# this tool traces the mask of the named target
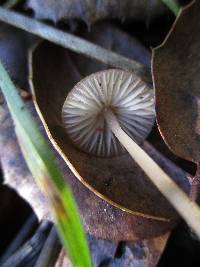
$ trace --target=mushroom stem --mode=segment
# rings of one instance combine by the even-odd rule
[[[182,189],[180,189],[178,185],[158,166],[156,162],[154,162],[148,154],[123,131],[118,122],[115,116],[111,110],[107,109],[104,115],[106,121],[114,134],[120,142],[126,149],[135,161],[143,170],[158,189],[172,205],[183,218],[200,239],[200,209],[198,205],[190,199]]]

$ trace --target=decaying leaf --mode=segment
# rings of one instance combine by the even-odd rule
[[[131,240],[149,238],[159,235],[166,232],[172,228],[177,218],[177,214],[174,211],[164,199],[151,184],[141,171],[135,165],[135,170],[131,167],[130,172],[123,174],[124,166],[119,170],[120,179],[116,180],[112,178],[119,174],[112,165],[108,166],[109,176],[104,175],[100,176],[99,183],[93,185],[99,192],[104,194],[118,203],[115,207],[105,200],[105,197],[101,195],[102,199],[97,196],[76,179],[64,162],[58,157],[61,166],[66,176],[67,181],[71,184],[79,207],[83,222],[87,231],[98,237],[119,240]],[[49,128],[51,126],[59,141],[64,142],[63,129],[60,123],[60,113],[58,109],[63,103],[63,93],[66,97],[66,87],[69,91],[73,86],[83,75],[87,75],[96,68],[97,70],[108,67],[97,63],[89,59],[70,53],[66,50],[47,43],[44,43],[34,50],[33,59],[33,80],[37,92],[37,96],[41,97],[38,102],[44,110],[43,115],[47,116],[50,115],[48,123]],[[40,218],[49,216],[48,207],[44,197],[39,191],[27,169],[15,138],[12,122],[5,106],[1,106],[0,141],[0,155],[3,169],[5,174],[6,182],[16,188],[19,193],[31,203]],[[94,41],[102,43],[106,47],[122,53],[134,59],[139,44],[117,30],[109,30],[99,26],[100,34],[95,38],[95,31],[86,37],[89,39],[92,35]],[[148,144],[144,144],[144,149],[146,149],[150,155],[158,161],[167,172],[173,172],[170,174],[188,193],[189,189],[188,179],[186,174],[175,167]],[[89,165],[95,176],[102,167],[95,169],[91,163],[91,157],[82,163],[86,166],[86,172]],[[126,42],[126,46],[116,45],[118,33]],[[52,94],[54,105],[49,109],[47,103]],[[149,56],[148,52],[140,54],[146,57],[144,61],[148,65]],[[134,175],[134,171],[137,185],[131,182]],[[30,102],[29,107],[37,117]],[[121,166],[121,160],[117,159],[117,165]],[[136,49],[130,49],[134,43]],[[124,211],[125,208],[130,209],[128,213]],[[91,178],[87,173],[85,177]],[[87,66],[84,71],[82,66]],[[128,198],[123,197],[128,193]],[[91,179],[91,184],[95,181]],[[128,185],[130,181],[130,191]],[[18,59],[11,64],[16,63]],[[124,191],[124,195],[120,193]],[[148,226],[148,234],[146,230]]]
[[[199,39],[200,23],[199,17],[200,11],[200,1],[196,1],[191,5],[184,9],[176,21],[172,29],[164,43],[154,51],[153,64],[153,72],[156,95],[156,102],[157,120],[160,131],[164,139],[168,145],[176,155],[194,162],[200,162],[200,74],[200,37]]]
[[[132,215],[112,206],[98,197],[75,178],[64,162],[60,158],[60,164],[66,176],[67,181],[71,184],[75,195],[86,231],[98,237],[119,240],[131,240],[149,238],[159,235],[171,229],[174,222],[161,222],[159,221]],[[0,115],[1,119],[0,128],[0,156],[2,165],[5,175],[6,183],[15,188],[33,207],[40,219],[41,217],[49,218],[49,212],[47,203],[44,197],[39,190],[28,170],[25,164],[15,137],[12,121],[7,110],[4,105],[1,105],[1,110]],[[70,67],[72,67],[71,72],[66,74],[70,81],[74,81],[74,74],[77,81],[81,75],[77,69],[77,67],[73,67],[73,60],[71,60]],[[59,71],[60,63],[63,67],[62,71],[60,74],[59,78],[65,79],[65,72],[63,78],[62,76],[65,65],[62,65],[65,61],[65,57],[62,61],[56,60],[55,63]],[[67,58],[70,58],[66,50],[58,48],[61,59],[63,55]],[[97,63],[90,60],[86,62],[83,61],[83,64],[87,63],[88,67],[92,69]],[[37,115],[34,112],[33,107],[31,102],[28,102],[29,109],[31,110],[35,118],[38,119]],[[49,90],[52,81],[49,80],[49,77],[44,76],[43,79],[49,83],[47,87]],[[183,173],[185,183],[184,188],[188,189],[187,177]],[[106,46],[110,49],[113,45],[113,43],[108,41]],[[52,65],[47,62],[47,66],[51,69]],[[134,55],[133,50],[130,50],[133,57]],[[69,54],[73,57],[76,54]],[[68,72],[68,68],[64,69]],[[56,78],[56,74],[52,76]],[[148,226],[148,234],[146,230]],[[53,52],[55,48],[53,45]],[[55,79],[55,86],[57,82]],[[176,216],[173,211],[172,214]],[[51,58],[49,58],[52,64]],[[42,77],[42,72],[40,77]]]
[[[154,267],[156,266],[161,255],[164,249],[169,236],[169,233],[164,235],[150,240],[146,240],[128,243],[127,244],[123,249],[123,252],[121,256],[112,260],[107,266],[108,267],[126,267],[124,266],[133,267],[137,266],[146,267]]]
[[[112,214],[109,221],[114,214],[110,209],[115,210],[115,214],[127,216],[126,227],[129,226],[128,221],[135,220],[125,212],[121,213],[120,208],[133,214],[142,221],[146,218],[154,218],[155,220],[176,218],[176,216],[173,210],[140,169],[132,160],[128,154],[118,157],[110,159],[97,158],[86,154],[73,147],[66,137],[66,134],[61,121],[61,112],[62,106],[68,92],[74,85],[78,81],[84,76],[90,74],[92,71],[108,67],[91,60],[74,54],[66,50],[51,44],[44,42],[33,51],[32,60],[32,69],[31,76],[37,103],[37,108],[51,141],[67,163],[82,182],[97,195],[108,202],[104,212]],[[116,51],[122,54],[125,53],[120,46],[115,46],[115,31],[110,31],[110,35],[104,36],[107,31],[101,30],[95,38],[96,43],[101,42],[105,37],[111,40],[103,45],[109,48],[109,44]],[[157,159],[164,169],[168,172],[174,168],[170,164],[166,164],[167,160],[148,144],[144,144],[144,147],[152,157]],[[170,175],[183,187],[187,190],[189,185],[187,181],[186,175],[181,172],[171,171]],[[95,209],[92,206],[103,200],[99,200],[94,202],[90,201],[90,206],[84,208]],[[133,50],[129,50],[127,41],[126,52],[130,51],[129,57],[134,58]],[[108,227],[112,226],[109,222],[104,221]],[[105,228],[101,235],[107,235]],[[96,236],[100,229],[96,226]],[[118,225],[119,219],[116,218],[115,224]],[[91,34],[91,36],[95,35],[95,29]],[[118,208],[113,208],[110,204],[114,205]],[[131,233],[127,230],[123,233]],[[134,232],[137,231],[135,226]],[[92,218],[97,217],[97,214]]]
[[[119,243],[115,243],[108,240],[98,240],[91,236],[89,238],[90,249],[93,259],[93,266],[96,267],[104,266],[105,267],[133,267],[137,266],[144,267],[155,267],[158,262],[161,255],[166,245],[169,235],[170,234],[166,234],[159,237],[148,240],[141,240],[133,242],[129,242]],[[58,259],[56,267],[71,267],[71,266],[62,250]]]
[[[52,20],[56,22],[60,20],[73,19],[80,19],[84,21],[89,25],[90,25],[99,20],[109,18],[113,18],[123,20],[133,19],[142,20],[147,22],[156,16],[164,14],[168,11],[165,5],[159,0],[122,0],[124,1],[116,0],[108,0],[104,1],[90,0],[56,0],[58,1],[50,0],[46,1],[32,0],[27,0],[27,6],[33,10],[36,18],[41,19],[48,19]]]

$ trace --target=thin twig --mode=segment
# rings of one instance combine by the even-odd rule
[[[53,226],[49,235],[49,236],[46,241],[43,248],[35,265],[33,266],[36,267],[54,267],[57,259],[61,250],[61,246],[62,247],[59,239],[57,233],[55,226]]]
[[[144,76],[147,76],[147,80],[149,80],[150,74],[150,70],[145,66],[140,63],[108,50],[83,39],[66,32],[57,29],[51,26],[46,25],[46,24],[17,13],[13,11],[7,10],[3,8],[0,8],[0,21],[2,21],[9,24],[29,32],[49,41],[56,44],[69,49],[73,51],[84,55],[97,60],[111,66],[119,68],[126,70],[133,71],[137,74]]]
[[[2,263],[6,261],[16,250],[20,248],[21,245],[25,242],[27,238],[33,230],[34,228],[38,223],[37,217],[36,217],[34,213],[32,213],[32,214],[26,221],[22,228],[18,233],[14,240],[13,240],[9,246],[6,250],[2,257],[0,259],[0,263]]]
[[[18,250],[8,259],[2,264],[1,263],[1,267],[9,267],[30,266],[29,262],[33,260],[33,258],[37,258],[38,255],[42,248],[49,233],[52,223],[49,222],[44,220],[42,222],[34,236],[29,240]]]

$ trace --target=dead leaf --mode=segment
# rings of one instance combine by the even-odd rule
[[[110,240],[101,240],[97,239],[93,236],[88,236],[88,241],[92,257],[93,267],[97,267],[101,266],[103,262],[107,261],[109,259],[113,259],[115,256],[116,251],[118,246],[118,242],[114,242]]]
[[[159,219],[171,219],[176,217],[174,211],[163,197],[155,188],[137,165],[132,160],[128,154],[118,157],[110,159],[97,158],[88,155],[74,148],[68,141],[61,120],[61,109],[66,96],[68,92],[74,85],[78,81],[85,75],[90,74],[92,70],[96,70],[108,67],[92,60],[74,54],[64,49],[45,42],[34,50],[32,58],[32,70],[31,74],[37,103],[37,108],[41,117],[50,139],[58,151],[67,163],[71,162],[80,175],[78,177],[90,190],[94,191],[96,195],[107,201],[108,209],[105,206],[105,213],[110,212],[111,204],[118,208],[112,208],[120,213],[119,209],[125,210],[137,216],[143,221],[142,217]],[[94,41],[94,34],[97,43],[107,38],[112,40],[108,42],[104,42],[106,47],[109,42],[116,51],[123,54],[122,47],[115,45],[116,31],[106,31],[101,29],[96,35],[95,30],[90,33]],[[179,184],[187,190],[189,186],[186,176],[182,171],[178,174],[171,165],[163,164],[163,168],[168,172],[172,170],[170,174]],[[143,146],[153,158],[157,158],[160,164],[168,161],[165,158],[147,145]],[[126,50],[130,57],[134,57],[133,50],[128,48],[133,42],[126,41]],[[85,209],[89,208],[93,210],[96,203],[90,202]],[[131,232],[127,229],[124,233]],[[119,224],[116,219],[115,224]]]
[[[137,266],[144,267],[154,267],[156,266],[163,251],[166,245],[169,235],[170,234],[168,234],[163,235],[163,236],[149,240],[145,240],[133,242],[129,242],[125,244],[124,245],[122,249],[122,253],[116,257],[115,257],[105,266],[108,267],[133,267]]]
[[[175,222],[162,222],[137,216],[133,216],[114,207],[98,197],[79,182],[74,176],[63,161],[58,157],[61,165],[66,176],[66,180],[71,184],[75,195],[86,231],[98,237],[120,240],[132,240],[151,237],[162,234],[172,228]],[[14,131],[13,124],[7,109],[6,106],[1,104],[0,109],[0,157],[3,170],[5,174],[5,182],[17,190],[17,192],[31,204],[40,220],[42,218],[50,219],[51,217],[49,213],[48,204],[45,198],[38,188],[27,168],[18,145]],[[21,57],[14,56],[9,69],[15,69],[18,62],[26,64],[25,60],[21,61]],[[28,98],[27,105],[34,117],[38,122],[40,128],[42,129],[41,123],[39,123],[38,118],[34,110],[31,100]],[[21,72],[22,81],[26,81],[26,72]],[[10,55],[17,53],[13,48],[10,53]],[[188,188],[187,178],[185,178],[186,183],[183,187]],[[4,55],[4,46],[0,54]],[[16,80],[21,73],[17,73]],[[94,61],[90,67],[94,66],[95,62]],[[148,226],[148,233],[145,232]],[[133,50],[131,50],[133,55],[134,56]],[[76,79],[79,79],[79,74]],[[19,55],[22,55],[20,51]],[[112,42],[110,44],[112,47]]]
[[[199,39],[200,25],[199,15],[200,13],[200,1],[196,1],[191,5],[184,9],[176,21],[164,43],[154,51],[153,64],[153,72],[156,97],[156,102],[157,122],[161,133],[165,141],[174,153],[180,157],[196,162],[200,162],[200,76],[200,37]]]
[[[161,196],[157,196],[157,191],[154,189],[150,190],[156,198],[149,195],[151,198],[146,197],[146,212],[153,211],[158,216],[166,215],[173,219],[169,222],[163,221],[155,220],[141,216],[133,215],[111,205],[97,196],[76,179],[64,162],[58,157],[59,161],[67,180],[71,185],[77,201],[84,225],[88,232],[98,237],[119,240],[131,240],[149,238],[159,235],[166,232],[174,226],[176,214]],[[0,156],[2,165],[5,175],[6,183],[14,187],[32,205],[39,216],[49,218],[48,206],[44,196],[42,195],[29,172],[23,159],[16,140],[11,119],[5,106],[1,106],[0,119]],[[45,90],[41,91],[43,101],[47,101],[52,92],[52,84],[56,88],[55,92],[59,94],[66,91],[59,91],[58,85],[71,88],[74,82],[80,79],[82,75],[73,59],[74,54],[68,53],[65,49],[59,48],[53,45],[44,44],[39,48],[37,53],[43,52],[43,48],[48,48],[38,62],[39,66],[34,69],[34,75],[38,73],[40,78],[33,81],[41,82],[41,78],[45,85]],[[176,168],[173,174],[175,180],[180,182],[187,192],[189,189],[189,184],[185,173],[178,172]],[[59,132],[60,128],[59,121],[59,114],[57,118],[53,112],[50,124]],[[167,167],[166,161],[153,150],[150,155],[162,159],[164,168],[170,169],[171,164]],[[89,59],[85,59],[84,66],[88,66],[91,68],[97,64]],[[108,195],[110,186],[109,181],[103,180],[102,186],[106,188]],[[34,111],[31,101],[27,104],[37,121],[38,118]],[[138,192],[142,198],[138,198],[138,203],[141,207],[141,199],[144,199],[145,192]],[[52,108],[54,112],[60,96],[53,99],[55,104]],[[160,203],[161,206],[153,208],[155,202]],[[131,57],[136,56],[130,48]],[[120,47],[119,52],[123,50],[121,46],[116,46],[116,50]],[[17,65],[17,59],[11,66]],[[115,42],[108,42],[112,47]],[[42,62],[47,72],[41,69],[43,67]],[[147,181],[147,187],[152,188]],[[144,183],[143,187],[145,188],[145,180],[142,180]],[[98,36],[104,39],[100,33]],[[119,197],[119,190],[116,192]],[[99,67],[103,67],[100,63]],[[139,175],[143,175],[141,171]],[[151,205],[150,199],[153,201]],[[121,197],[122,202],[124,197]],[[51,75],[49,77],[49,70]],[[123,53],[128,49],[126,48]],[[146,149],[149,149],[147,145]]]
[[[93,266],[96,267],[104,266],[105,267],[133,267],[137,266],[144,267],[155,267],[159,260],[164,250],[170,234],[166,234],[159,237],[153,239],[147,240],[143,240],[132,242],[127,242],[115,243],[108,240],[98,240],[93,237],[89,236],[89,243],[93,261]],[[62,251],[55,267],[71,267],[70,263],[65,255],[64,251]]]
[[[27,0],[27,7],[33,10],[37,19],[49,19],[55,22],[55,23],[61,20],[72,19],[80,19],[84,21],[88,26],[99,20],[102,20],[108,18],[120,19],[122,21],[130,19],[142,20],[148,22],[157,16],[162,15],[168,11],[169,11],[163,3],[159,0],[122,0],[124,1],[116,0],[108,0],[104,1],[90,0],[56,0],[58,1],[50,0],[46,1],[34,0]]]

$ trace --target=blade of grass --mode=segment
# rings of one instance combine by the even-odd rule
[[[25,106],[23,101],[19,95],[6,70],[0,62],[0,86],[6,100],[14,122],[20,145],[26,161],[32,173],[41,189],[43,190],[48,198],[55,220],[60,237],[65,248],[72,262],[75,267],[91,267],[92,265],[88,245],[86,239],[77,209],[76,204],[70,189],[65,182],[60,170],[57,166],[54,156],[46,141],[40,132],[35,122]]]
[[[179,12],[181,7],[179,5],[175,0],[160,0],[175,14],[173,15],[177,16]]]

